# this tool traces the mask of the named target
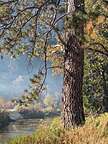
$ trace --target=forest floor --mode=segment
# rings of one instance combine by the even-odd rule
[[[86,117],[86,121],[85,125],[82,126],[74,129],[65,130],[63,127],[60,117],[54,118],[50,123],[46,121],[41,124],[35,134],[34,132],[31,136],[19,137],[15,138],[9,141],[8,144],[108,144],[108,114],[106,113],[104,114],[99,115],[101,116],[91,116],[87,118]]]

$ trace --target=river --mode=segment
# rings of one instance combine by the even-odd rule
[[[11,122],[8,126],[1,130],[0,131],[0,144],[4,144],[11,138],[22,135],[29,135],[36,131],[37,126],[41,123],[42,120],[38,119],[22,119],[20,120],[19,120],[15,122]]]

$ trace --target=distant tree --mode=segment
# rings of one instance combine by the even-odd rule
[[[55,109],[55,102],[54,97],[49,95],[50,96],[46,96],[44,100],[44,104],[45,104],[47,110],[54,111]]]

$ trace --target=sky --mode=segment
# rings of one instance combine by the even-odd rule
[[[12,98],[21,96],[22,93],[23,95],[24,90],[29,88],[30,83],[29,79],[32,78],[33,74],[36,74],[41,66],[43,65],[43,62],[39,59],[34,58],[31,63],[29,61],[26,56],[21,56],[16,59],[12,59],[8,56],[4,56],[3,59],[0,59],[0,97],[5,99],[8,100],[12,99]],[[48,73],[46,81],[47,89],[48,87],[48,91],[47,93],[54,96],[60,95],[60,94],[62,87],[62,76],[58,75],[59,76],[53,76],[53,75],[50,69],[48,72]]]

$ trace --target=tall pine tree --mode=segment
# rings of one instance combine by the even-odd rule
[[[63,100],[63,116],[64,126],[68,128],[72,126],[81,125],[85,120],[83,106],[82,89],[83,79],[83,75],[84,57],[84,51],[81,47],[82,44],[81,39],[83,38],[84,34],[84,26],[83,21],[79,18],[76,17],[75,14],[80,12],[84,12],[84,1],[82,0],[68,0],[68,9],[69,15],[67,18],[68,31],[66,33],[67,44],[65,48],[64,65],[64,81]]]

